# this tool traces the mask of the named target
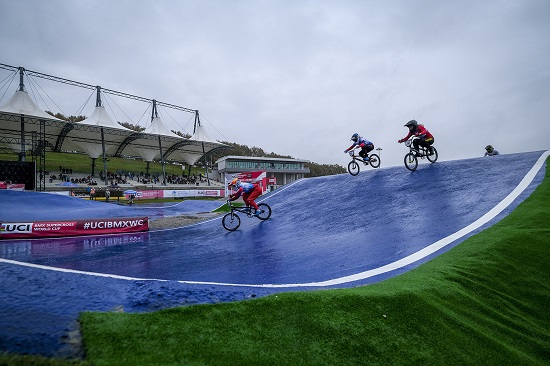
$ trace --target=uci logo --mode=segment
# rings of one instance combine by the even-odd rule
[[[32,232],[32,223],[2,223],[0,226],[0,234],[17,233],[28,233]]]

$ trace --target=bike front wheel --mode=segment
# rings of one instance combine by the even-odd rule
[[[427,159],[432,163],[436,162],[438,158],[438,153],[435,147],[432,146],[427,148],[428,153],[427,154]],[[430,148],[432,149],[431,154],[430,152]]]
[[[258,209],[260,212],[260,213],[257,217],[261,220],[266,220],[270,217],[272,212],[270,206],[264,203],[260,203],[259,205],[258,203]]]
[[[233,231],[237,229],[240,225],[240,219],[238,215],[232,212],[230,212],[224,216],[222,220],[222,224],[225,229],[229,231]]]
[[[404,158],[404,163],[407,169],[411,171],[415,171],[417,168],[418,164],[418,160],[414,153],[410,152],[406,154]]]
[[[358,175],[360,171],[360,167],[356,160],[352,160],[348,165],[348,170],[351,175],[354,176]]]
[[[374,168],[376,168],[380,167],[380,157],[376,154],[370,154],[369,157],[369,161],[370,165]]]

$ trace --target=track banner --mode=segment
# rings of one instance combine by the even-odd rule
[[[241,181],[244,182],[249,182],[256,183],[260,185],[262,189],[262,194],[263,192],[264,194],[267,189],[267,182],[266,171],[255,171],[251,172],[248,172],[238,173],[233,176],[236,177]]]
[[[19,239],[75,236],[124,233],[148,231],[148,217],[139,217],[135,218],[117,218],[97,219],[58,221],[13,222],[5,223],[7,222],[0,223],[0,239]]]

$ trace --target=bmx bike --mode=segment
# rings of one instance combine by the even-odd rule
[[[374,168],[378,168],[380,165],[380,158],[377,154],[373,153],[367,155],[369,159],[368,161],[364,161],[362,157],[355,154],[355,149],[348,152],[352,159],[348,166],[348,172],[353,176],[359,175],[360,169],[360,163],[362,163],[366,166],[370,164]]]
[[[237,229],[240,225],[241,220],[237,212],[243,213],[250,218],[256,213],[253,207],[237,207],[232,204],[230,200],[226,202],[230,209],[230,212],[225,215],[222,220],[222,224],[225,229],[229,231],[233,231]],[[261,213],[257,216],[253,216],[263,221],[268,219],[271,215],[271,210],[270,206],[264,203],[260,203],[258,206],[258,211]]]
[[[409,147],[409,152],[405,155],[404,159],[404,163],[406,168],[411,171],[415,171],[418,166],[418,158],[423,159],[425,158],[432,163],[436,162],[438,158],[438,152],[434,146],[425,147],[420,145],[418,153],[414,149],[413,141],[418,138],[414,136],[405,142],[405,146]]]

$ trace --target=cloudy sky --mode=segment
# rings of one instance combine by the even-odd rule
[[[343,152],[350,144],[349,138],[355,131],[373,141],[381,150],[383,166],[401,165],[406,148],[395,141],[406,135],[405,121],[416,118],[434,134],[441,161],[483,156],[485,145],[492,144],[502,153],[550,149],[550,1],[546,0],[391,0],[385,1],[353,0],[192,0],[116,0],[0,0],[0,63],[178,105],[200,110],[202,122],[211,138],[260,147],[265,150],[325,164],[347,165],[349,158]],[[43,108],[71,114],[90,114],[95,102],[89,90],[38,79],[33,80],[53,102],[35,97]],[[146,126],[146,103],[112,100],[112,109],[116,119]],[[168,110],[160,114],[169,128],[193,133],[189,115]],[[5,95],[0,94],[2,104],[16,91],[16,79]],[[0,82],[10,73],[0,69]]]

